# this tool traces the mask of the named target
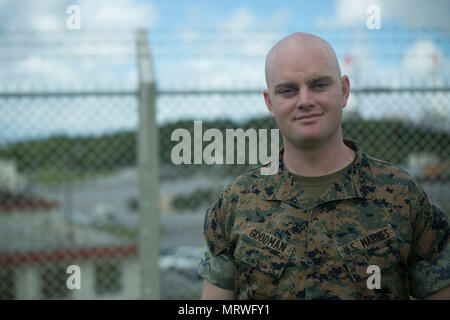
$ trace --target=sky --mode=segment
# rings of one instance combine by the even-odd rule
[[[433,86],[450,84],[450,68],[450,0],[377,0],[263,1],[101,0],[0,0],[0,92],[16,91],[103,90],[134,90],[138,86],[134,46],[134,30],[140,28],[148,31],[157,86],[161,90],[186,89],[202,89],[265,88],[264,59],[267,52],[278,40],[292,32],[301,31],[314,33],[327,39],[336,50],[343,72],[350,77],[352,88],[376,86],[400,87],[405,86]],[[133,129],[137,126],[137,107],[132,98],[112,99],[0,99],[0,143],[12,139],[22,139],[48,134],[97,134],[108,131]],[[158,100],[157,120],[161,123],[182,118],[199,120],[223,117],[238,119],[268,115],[261,94],[247,97],[177,97],[161,96]],[[379,117],[388,113],[402,116],[403,110],[395,111],[390,103],[378,102],[385,107],[368,107],[375,101],[362,99],[352,101],[366,117]],[[441,113],[449,114],[449,96],[444,94],[436,97],[425,96],[409,98],[419,110],[413,114],[418,121],[432,98],[440,102]],[[69,5],[76,5],[80,10],[80,30],[69,30],[66,24],[71,14],[66,12]],[[372,4],[380,8],[381,28],[369,30],[366,23],[372,12],[366,12]],[[392,104],[405,104],[401,97],[396,98],[379,96],[380,101],[396,101]]]

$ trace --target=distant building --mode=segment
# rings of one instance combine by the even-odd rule
[[[140,295],[139,269],[136,243],[123,238],[91,227],[78,227],[66,225],[59,210],[59,204],[41,199],[11,194],[5,195],[4,191],[0,199],[0,299],[138,299]],[[81,272],[81,289],[68,289],[66,283],[70,275],[66,271],[69,265],[77,265]]]
[[[13,192],[17,192],[24,189],[26,182],[25,178],[18,173],[16,165],[14,161],[10,160],[0,159],[0,190],[7,190]]]

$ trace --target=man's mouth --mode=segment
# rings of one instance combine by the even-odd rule
[[[314,114],[310,114],[299,116],[300,117],[295,117],[295,120],[300,120],[304,122],[309,122],[314,121],[314,120],[322,115],[322,113],[312,113]]]

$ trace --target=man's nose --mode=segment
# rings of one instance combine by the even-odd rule
[[[309,108],[313,107],[314,103],[314,102],[312,98],[312,93],[307,89],[309,88],[303,88],[299,90],[299,92],[298,97],[296,105],[297,108]]]

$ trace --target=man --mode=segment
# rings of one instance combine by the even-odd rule
[[[259,170],[251,170],[230,183],[208,211],[205,218],[205,237],[208,250],[199,265],[199,273],[204,279],[203,299],[408,299],[410,295],[419,298],[450,298],[450,278],[448,272],[435,277],[433,285],[424,285],[427,276],[425,263],[434,267],[436,259],[449,259],[442,254],[449,243],[450,232],[447,219],[444,213],[430,203],[423,189],[402,169],[364,154],[354,141],[343,139],[341,125],[343,108],[347,105],[350,89],[348,76],[342,77],[334,50],[325,40],[311,34],[294,33],[278,42],[269,52],[266,59],[266,80],[268,89],[264,91],[264,99],[283,136],[284,148],[280,153],[279,171],[271,176],[260,175]],[[449,265],[448,260],[440,264]]]

